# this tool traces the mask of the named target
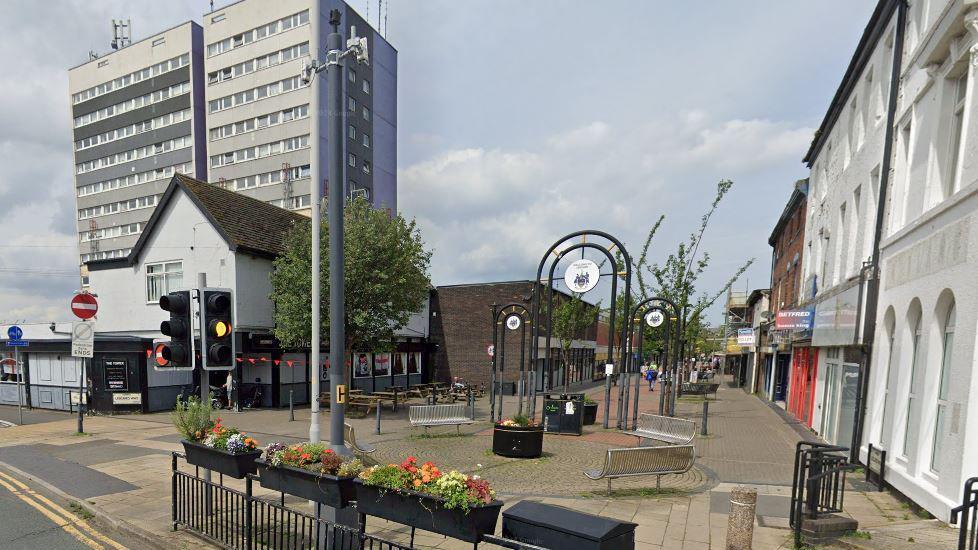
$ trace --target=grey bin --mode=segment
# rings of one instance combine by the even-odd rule
[[[568,394],[544,394],[543,419],[544,431],[548,433],[554,433],[576,435],[583,435],[583,415],[584,393],[570,393]]]
[[[555,550],[571,549],[578,550],[599,550],[634,549],[634,531],[638,524],[598,516],[536,501],[523,500],[503,512],[502,537],[509,539]]]

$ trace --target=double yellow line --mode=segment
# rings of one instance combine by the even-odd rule
[[[57,526],[85,545],[93,549],[102,550],[109,548],[117,550],[127,550],[126,547],[112,540],[100,533],[85,520],[76,516],[44,496],[34,491],[18,480],[0,471],[0,487],[4,488],[24,502],[40,512]]]

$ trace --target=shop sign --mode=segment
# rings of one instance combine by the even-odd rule
[[[755,345],[755,334],[753,328],[742,328],[737,330],[737,344],[742,347],[750,347]]]
[[[112,401],[113,405],[141,405],[141,393],[114,393],[112,396]]]
[[[105,370],[106,389],[110,391],[124,391],[128,390],[128,381],[127,366],[125,361],[116,360],[112,361],[108,360],[104,362]]]
[[[815,308],[812,338],[812,345],[817,347],[828,346],[846,346],[854,344],[857,332],[856,321],[860,286],[856,285],[817,304]]]
[[[781,310],[777,312],[775,323],[776,330],[807,330],[811,329],[814,316],[814,311],[810,309],[803,309],[801,310]]]

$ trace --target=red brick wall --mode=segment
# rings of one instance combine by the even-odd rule
[[[793,309],[799,301],[799,296],[803,293],[802,286],[803,282],[801,278],[803,250],[805,238],[804,234],[805,218],[807,210],[807,200],[803,199],[793,212],[789,220],[776,237],[773,253],[773,258],[771,288],[771,309],[775,313],[781,309]]]

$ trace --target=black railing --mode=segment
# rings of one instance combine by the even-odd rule
[[[978,485],[978,477],[972,477],[966,481],[963,493],[962,504],[951,510],[950,524],[959,525],[958,550],[975,550],[978,546],[976,546],[976,533],[978,533]],[[959,524],[959,515],[964,516]]]
[[[184,456],[180,453],[172,453],[172,524],[174,530],[182,526],[209,540],[226,548],[248,550],[259,548],[269,549],[350,550],[411,550],[410,546],[402,545],[367,534],[360,528],[354,528],[330,522],[265,499],[253,495],[253,476],[246,476],[244,492],[211,482],[178,469],[178,458]],[[361,516],[360,526],[365,525]]]
[[[791,499],[789,513],[789,524],[793,529],[796,548],[801,545],[801,526],[804,518],[815,519],[822,515],[842,512],[844,498],[846,472],[856,469],[858,465],[848,463],[846,453],[848,448],[817,443],[799,442],[796,447]]]

